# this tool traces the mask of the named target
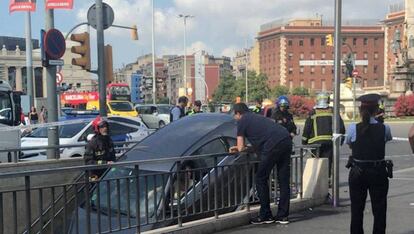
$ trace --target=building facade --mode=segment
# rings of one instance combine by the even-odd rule
[[[333,68],[334,52],[334,48],[326,44],[326,35],[333,34],[334,29],[333,26],[323,26],[320,18],[316,19],[292,20],[286,23],[271,23],[262,26],[257,38],[260,50],[260,73],[266,74],[269,79],[269,85],[272,87],[280,85],[284,85],[291,89],[298,87],[304,87],[316,91],[326,90],[330,91],[333,87],[334,67]],[[343,26],[342,33],[343,40],[342,57],[345,57],[349,53],[353,53],[355,59],[356,69],[360,72],[362,86],[366,87],[371,86],[379,86],[383,84],[384,76],[383,62],[384,56],[384,30],[382,26]]]

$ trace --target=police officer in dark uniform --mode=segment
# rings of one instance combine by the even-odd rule
[[[259,216],[252,219],[250,223],[255,224],[271,223],[276,222],[282,224],[289,224],[289,219],[288,221],[290,198],[290,156],[292,145],[292,141],[289,134],[285,128],[269,119],[263,116],[251,113],[245,103],[238,103],[234,105],[234,117],[237,121],[237,146],[230,147],[230,152],[240,152],[245,150],[245,138],[247,138],[252,145],[254,150],[260,155],[260,161],[256,175],[256,188],[260,201],[260,209]],[[269,189],[268,182],[270,174],[275,165],[277,169],[277,175],[280,187],[280,200],[278,206],[278,211],[275,220],[272,216],[270,206]]]
[[[275,122],[281,125],[286,128],[292,139],[297,133],[297,128],[294,122],[293,116],[289,111],[289,99],[285,96],[280,96],[277,101],[275,110],[272,114],[271,118],[275,120]]]
[[[188,98],[184,96],[180,96],[178,100],[178,105],[171,109],[170,114],[170,122],[176,121],[177,120],[185,116],[185,107],[187,106],[188,102]]]
[[[312,114],[306,119],[302,135],[302,145],[313,144],[320,144],[319,156],[322,158],[328,158],[328,174],[330,178],[331,176],[333,156],[333,146],[332,141],[333,133],[332,129],[333,119],[333,112],[329,105],[330,99],[328,94],[324,92],[317,94],[317,102],[315,106]],[[343,134],[345,133],[345,129],[344,124],[342,118],[340,118],[340,133]]]
[[[96,133],[94,137],[90,140],[86,146],[85,154],[84,157],[86,164],[97,164],[99,165],[104,164],[108,164],[113,163],[116,159],[113,141],[112,140],[108,133],[109,129],[109,125],[107,121],[99,117],[93,121],[92,125]],[[91,173],[98,177],[106,170],[96,170]]]
[[[373,234],[384,234],[386,231],[386,220],[387,196],[389,185],[388,177],[392,178],[392,162],[388,160],[384,160],[385,154],[385,146],[386,142],[392,140],[391,132],[389,126],[375,120],[375,116],[378,111],[378,102],[381,96],[377,94],[365,94],[358,99],[361,101],[360,111],[360,115],[363,120],[359,123],[350,125],[347,132],[346,142],[352,150],[352,155],[347,165],[350,169],[349,176],[349,182],[351,205],[351,234],[363,234],[363,217],[368,190],[370,195],[372,206],[372,210],[374,217]]]

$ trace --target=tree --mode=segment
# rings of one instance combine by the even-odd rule
[[[220,103],[223,102],[233,102],[237,96],[236,93],[238,89],[238,84],[237,86],[236,78],[232,75],[225,75],[225,76],[221,78],[219,84],[217,88],[214,92],[213,94],[213,98],[214,102]]]
[[[289,93],[289,88],[285,86],[275,86],[275,87],[272,92],[272,93],[276,98],[283,95],[288,95]]]
[[[315,104],[314,100],[312,99],[306,98],[302,96],[291,96],[289,97],[290,103],[290,110],[293,115],[301,117],[307,117],[310,112],[313,108]]]
[[[249,71],[248,74],[248,101],[251,102],[258,99],[264,99],[270,96],[270,89],[267,83],[268,83],[268,79],[266,75],[265,74],[261,74],[257,75],[255,71]],[[240,96],[243,101],[245,100],[246,90],[246,80],[241,78],[237,80],[237,87],[235,92],[237,96],[235,97]]]
[[[292,94],[292,95],[301,96],[309,96],[309,90],[307,88],[301,87],[297,87],[293,89]]]
[[[160,104],[170,104],[169,98],[167,97],[160,97],[162,98],[158,98],[157,103]]]
[[[414,116],[414,94],[412,94],[407,96],[403,95],[399,97],[394,105],[394,109],[396,116]]]

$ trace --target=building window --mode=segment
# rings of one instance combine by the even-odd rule
[[[309,73],[314,74],[315,69],[314,66],[311,66],[311,72]]]
[[[357,60],[357,53],[355,51],[354,55],[354,59]]]
[[[346,44],[347,40],[346,36],[345,38],[344,36],[342,39],[342,44]]]
[[[300,80],[300,87],[304,87],[304,81],[302,80]]]
[[[334,68],[331,69],[331,74],[334,74]]]
[[[293,44],[292,40],[288,40],[288,46],[292,46]]]
[[[377,60],[378,58],[379,57],[378,52],[374,52],[374,60]]]
[[[313,80],[311,80],[311,89],[315,89],[315,81]]]
[[[289,67],[289,74],[293,74],[293,68],[291,67]]]
[[[323,61],[326,57],[326,53],[324,52],[322,52],[321,57],[321,58]]]
[[[300,60],[303,60],[304,58],[304,53],[302,53],[304,52],[300,53]]]
[[[414,38],[412,34],[409,39],[409,48],[413,48],[414,46]]]
[[[374,79],[374,86],[378,86],[378,79]]]
[[[378,65],[374,65],[373,73],[376,74],[378,71]]]
[[[311,59],[314,60],[315,58],[315,54],[313,53],[311,53]]]
[[[289,53],[288,56],[288,60],[291,60],[293,56],[293,53]]]
[[[374,46],[377,46],[378,42],[378,38],[374,38]]]
[[[369,67],[365,66],[363,68],[363,73],[366,74],[368,73],[368,68]]]
[[[314,38],[310,38],[310,45],[313,46],[314,46],[315,43],[315,39]]]
[[[366,52],[364,52],[364,59],[368,59],[368,53]]]
[[[367,87],[368,85],[368,83],[367,79],[364,79],[363,83],[363,87]]]
[[[357,44],[357,38],[353,38],[353,46],[356,46]]]
[[[364,38],[363,41],[363,45],[368,45],[368,38]]]
[[[325,46],[326,42],[326,38],[325,37],[321,37],[321,46]]]
[[[81,88],[81,83],[76,83],[76,88]]]
[[[326,70],[325,66],[322,66],[321,71],[322,74],[325,74]]]
[[[303,74],[304,72],[304,67],[302,66],[300,66],[300,74]]]
[[[321,80],[321,85],[322,91],[326,91],[326,84],[325,80]]]
[[[303,39],[299,40],[299,46],[303,46],[304,44],[303,40],[301,40]]]

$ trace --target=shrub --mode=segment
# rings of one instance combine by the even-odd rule
[[[394,111],[397,117],[398,116],[414,116],[414,94],[412,94],[407,96],[403,95],[399,97],[394,105]]]
[[[290,96],[289,101],[290,99],[290,109],[291,113],[295,116],[302,117],[307,117],[310,112],[313,108],[315,104],[314,100],[301,96],[297,96],[293,95],[295,96]]]

